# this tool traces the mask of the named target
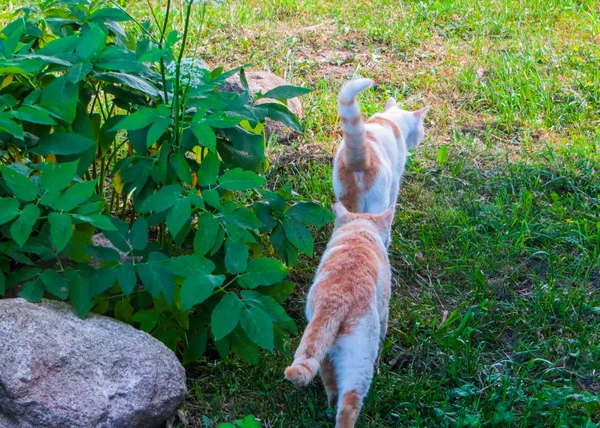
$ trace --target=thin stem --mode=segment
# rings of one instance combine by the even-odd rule
[[[203,4],[203,5],[198,32],[196,39],[196,41],[193,52],[193,57],[195,60],[199,40],[201,35],[202,30],[205,18],[207,7],[206,3]],[[185,115],[188,97],[187,94],[186,95],[183,99],[182,114],[185,118]],[[183,131],[183,129],[182,128],[180,135],[182,135]]]
[[[155,42],[157,41],[155,37],[137,20],[117,3],[115,0],[110,0],[110,4],[111,3],[116,7],[126,14],[133,22],[141,28],[143,32]]]
[[[159,23],[158,18],[156,15],[154,11],[154,9],[149,0],[146,0],[147,3],[150,10],[156,26],[160,29],[160,21]]]
[[[165,104],[169,104],[168,94],[166,80],[166,68],[164,62],[164,60],[161,56],[160,60],[161,70],[161,77],[163,85],[164,100]],[[159,49],[163,50],[163,43],[169,17],[171,0],[167,0],[167,4],[164,22],[159,43]]]
[[[123,204],[120,218],[124,218],[127,204],[127,195],[125,194],[123,194]]]
[[[107,159],[105,170],[106,171],[110,170],[109,169],[109,166],[111,162],[112,161],[116,158],[118,151],[122,146],[128,142],[128,140],[124,140],[118,147],[117,146],[111,154],[111,156],[108,156]]]
[[[189,23],[191,11],[193,3],[190,1],[187,6],[183,37],[179,54],[176,66],[174,101],[175,124],[174,128],[175,132],[175,144],[178,145],[180,139],[179,132],[180,114],[181,116],[180,107],[180,84],[181,62],[184,52],[186,44],[189,27]]]
[[[160,39],[159,44],[161,48],[163,43],[166,31],[167,25],[169,18],[171,0],[167,0],[167,4],[166,8],[165,19],[164,21]]]
[[[112,216],[112,214],[116,197],[117,193],[116,189],[114,189],[111,197],[110,206],[110,212]]]

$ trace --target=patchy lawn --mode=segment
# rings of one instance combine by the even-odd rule
[[[395,282],[389,332],[379,369],[359,421],[361,427],[417,426],[593,426],[600,421],[600,178],[600,3],[592,0],[377,1],[255,0],[226,2],[217,8],[209,6],[208,21],[197,38],[197,54],[211,66],[252,64],[253,69],[270,70],[295,84],[315,89],[303,99],[305,135],[287,145],[270,144],[271,168],[268,174],[278,185],[291,180],[296,191],[331,205],[333,198],[331,187],[331,156],[340,134],[335,101],[341,83],[354,76],[372,77],[378,85],[360,97],[364,115],[380,111],[388,96],[396,96],[404,107],[414,109],[431,104],[426,140],[410,159],[400,198],[391,253]],[[191,426],[202,426],[253,414],[269,427],[305,427],[334,426],[320,381],[300,390],[283,381],[283,371],[292,355],[264,354],[256,368],[241,362],[208,359],[188,368],[190,393],[183,410]],[[299,285],[286,307],[303,327],[303,303],[311,277],[331,230],[326,230],[317,240],[316,259],[302,259],[291,275]],[[149,16],[146,4],[122,4],[136,16]]]

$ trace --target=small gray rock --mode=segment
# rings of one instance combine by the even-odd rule
[[[245,73],[249,91],[252,96],[260,91],[264,94],[268,91],[277,87],[290,84],[280,77],[272,73],[263,71],[249,71]],[[267,118],[265,125],[268,134],[277,134],[279,141],[287,141],[296,137],[297,133],[279,122]],[[226,79],[225,91],[240,93],[244,91],[238,73]],[[298,98],[288,99],[287,108],[300,119],[303,115],[303,111],[301,103]],[[259,100],[257,104],[272,102],[280,102],[273,99],[265,98]]]
[[[44,300],[35,305],[22,299],[0,299],[0,427],[8,427],[87,427],[157,427],[175,412],[182,402],[186,393],[185,371],[172,351],[146,333],[113,319],[93,314],[82,321],[66,303]]]

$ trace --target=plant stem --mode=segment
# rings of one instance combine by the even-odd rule
[[[169,100],[168,95],[166,80],[164,59],[161,56],[160,60],[161,70],[161,77],[163,85],[164,100],[165,104],[169,104]],[[170,9],[170,0],[167,0],[167,4],[164,22],[159,43],[159,47],[162,51],[164,45],[163,44],[165,34],[169,17]]]
[[[143,32],[155,42],[156,42],[156,38],[138,21],[130,14],[124,9],[114,0],[110,0],[111,3],[116,7],[126,14],[131,20],[141,28]]]
[[[198,43],[202,30],[205,18],[207,7],[207,3],[204,3],[203,5],[198,32],[198,34],[196,38],[196,42],[194,47],[193,56],[195,60],[197,49]],[[187,93],[183,101],[182,111],[182,115],[185,117],[187,102],[188,98]],[[182,135],[183,131],[183,128],[182,131],[180,135]]]
[[[110,210],[111,216],[113,211],[115,201],[116,199],[117,192],[116,189],[114,189],[111,198],[110,206]]]
[[[176,66],[175,86],[174,97],[174,103],[175,125],[174,127],[175,143],[178,146],[180,138],[180,117],[181,113],[180,110],[180,82],[181,62],[184,52],[188,33],[190,16],[193,3],[190,1],[187,6],[186,15],[184,26],[184,31],[180,50]]]

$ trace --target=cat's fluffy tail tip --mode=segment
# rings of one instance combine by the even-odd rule
[[[294,364],[286,368],[285,373],[285,378],[296,385],[301,386],[307,386],[314,377],[316,373],[308,366],[304,364]]]
[[[372,79],[366,78],[361,78],[346,82],[340,91],[339,100],[343,102],[345,101],[349,101],[355,98],[358,93],[373,86],[374,82]]]

